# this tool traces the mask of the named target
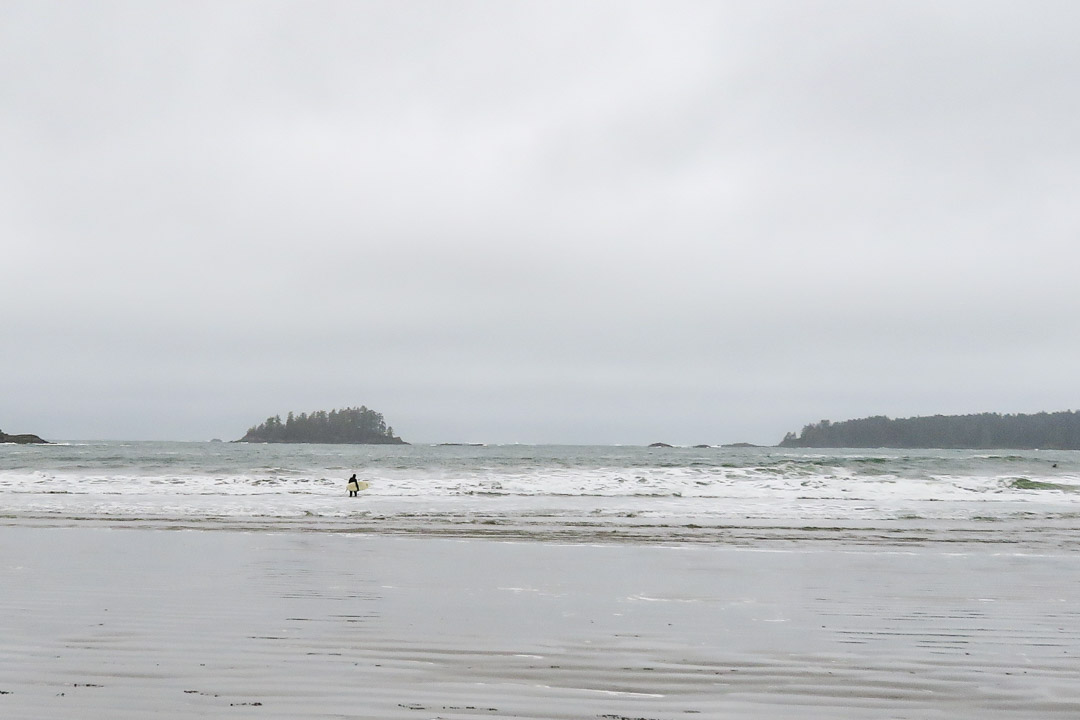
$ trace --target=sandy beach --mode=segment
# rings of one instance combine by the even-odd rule
[[[1070,555],[918,548],[773,547],[763,550],[717,545],[570,544],[313,532],[9,527],[0,528],[0,715],[6,718],[256,717],[261,718],[713,718],[1074,718],[1080,715],[1080,559]]]

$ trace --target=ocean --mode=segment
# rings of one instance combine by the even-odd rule
[[[96,442],[0,448],[0,717],[185,720],[204,717],[507,720],[728,717],[780,720],[1012,719],[1080,717],[1080,554],[1080,453],[640,447],[254,445],[219,443]],[[353,472],[371,486],[348,498],[345,481]]]
[[[0,520],[22,524],[312,530],[566,540],[577,542],[725,543],[741,545],[798,541],[890,545],[921,543],[993,543],[1074,550],[1080,537],[1080,453],[1071,451],[863,450],[752,448],[654,448],[619,446],[444,446],[292,445],[173,442],[73,442],[47,445],[0,445]],[[371,485],[356,498],[348,498],[344,482],[353,473]]]

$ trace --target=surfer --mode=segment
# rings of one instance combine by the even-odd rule
[[[347,488],[350,497],[355,497],[358,495],[359,487],[359,483],[357,479],[355,472],[349,479],[347,483]]]

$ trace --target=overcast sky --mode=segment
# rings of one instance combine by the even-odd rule
[[[228,2],[6,2],[0,8],[0,429],[60,439],[234,439],[269,415],[359,405],[376,408],[407,441],[771,443],[819,418],[1080,409],[1080,2],[670,2]]]

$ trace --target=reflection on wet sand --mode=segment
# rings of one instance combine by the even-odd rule
[[[807,543],[790,539],[754,549],[721,544],[573,543],[381,536],[359,533],[239,532],[7,527],[0,529],[0,633],[0,713],[6,717],[177,718],[229,714],[265,718],[637,718],[732,717],[784,718],[1009,717],[1074,718],[1080,713],[1075,660],[1080,651],[1080,589],[1075,556],[1059,552],[1019,554],[1000,546],[934,544],[910,547]]]

